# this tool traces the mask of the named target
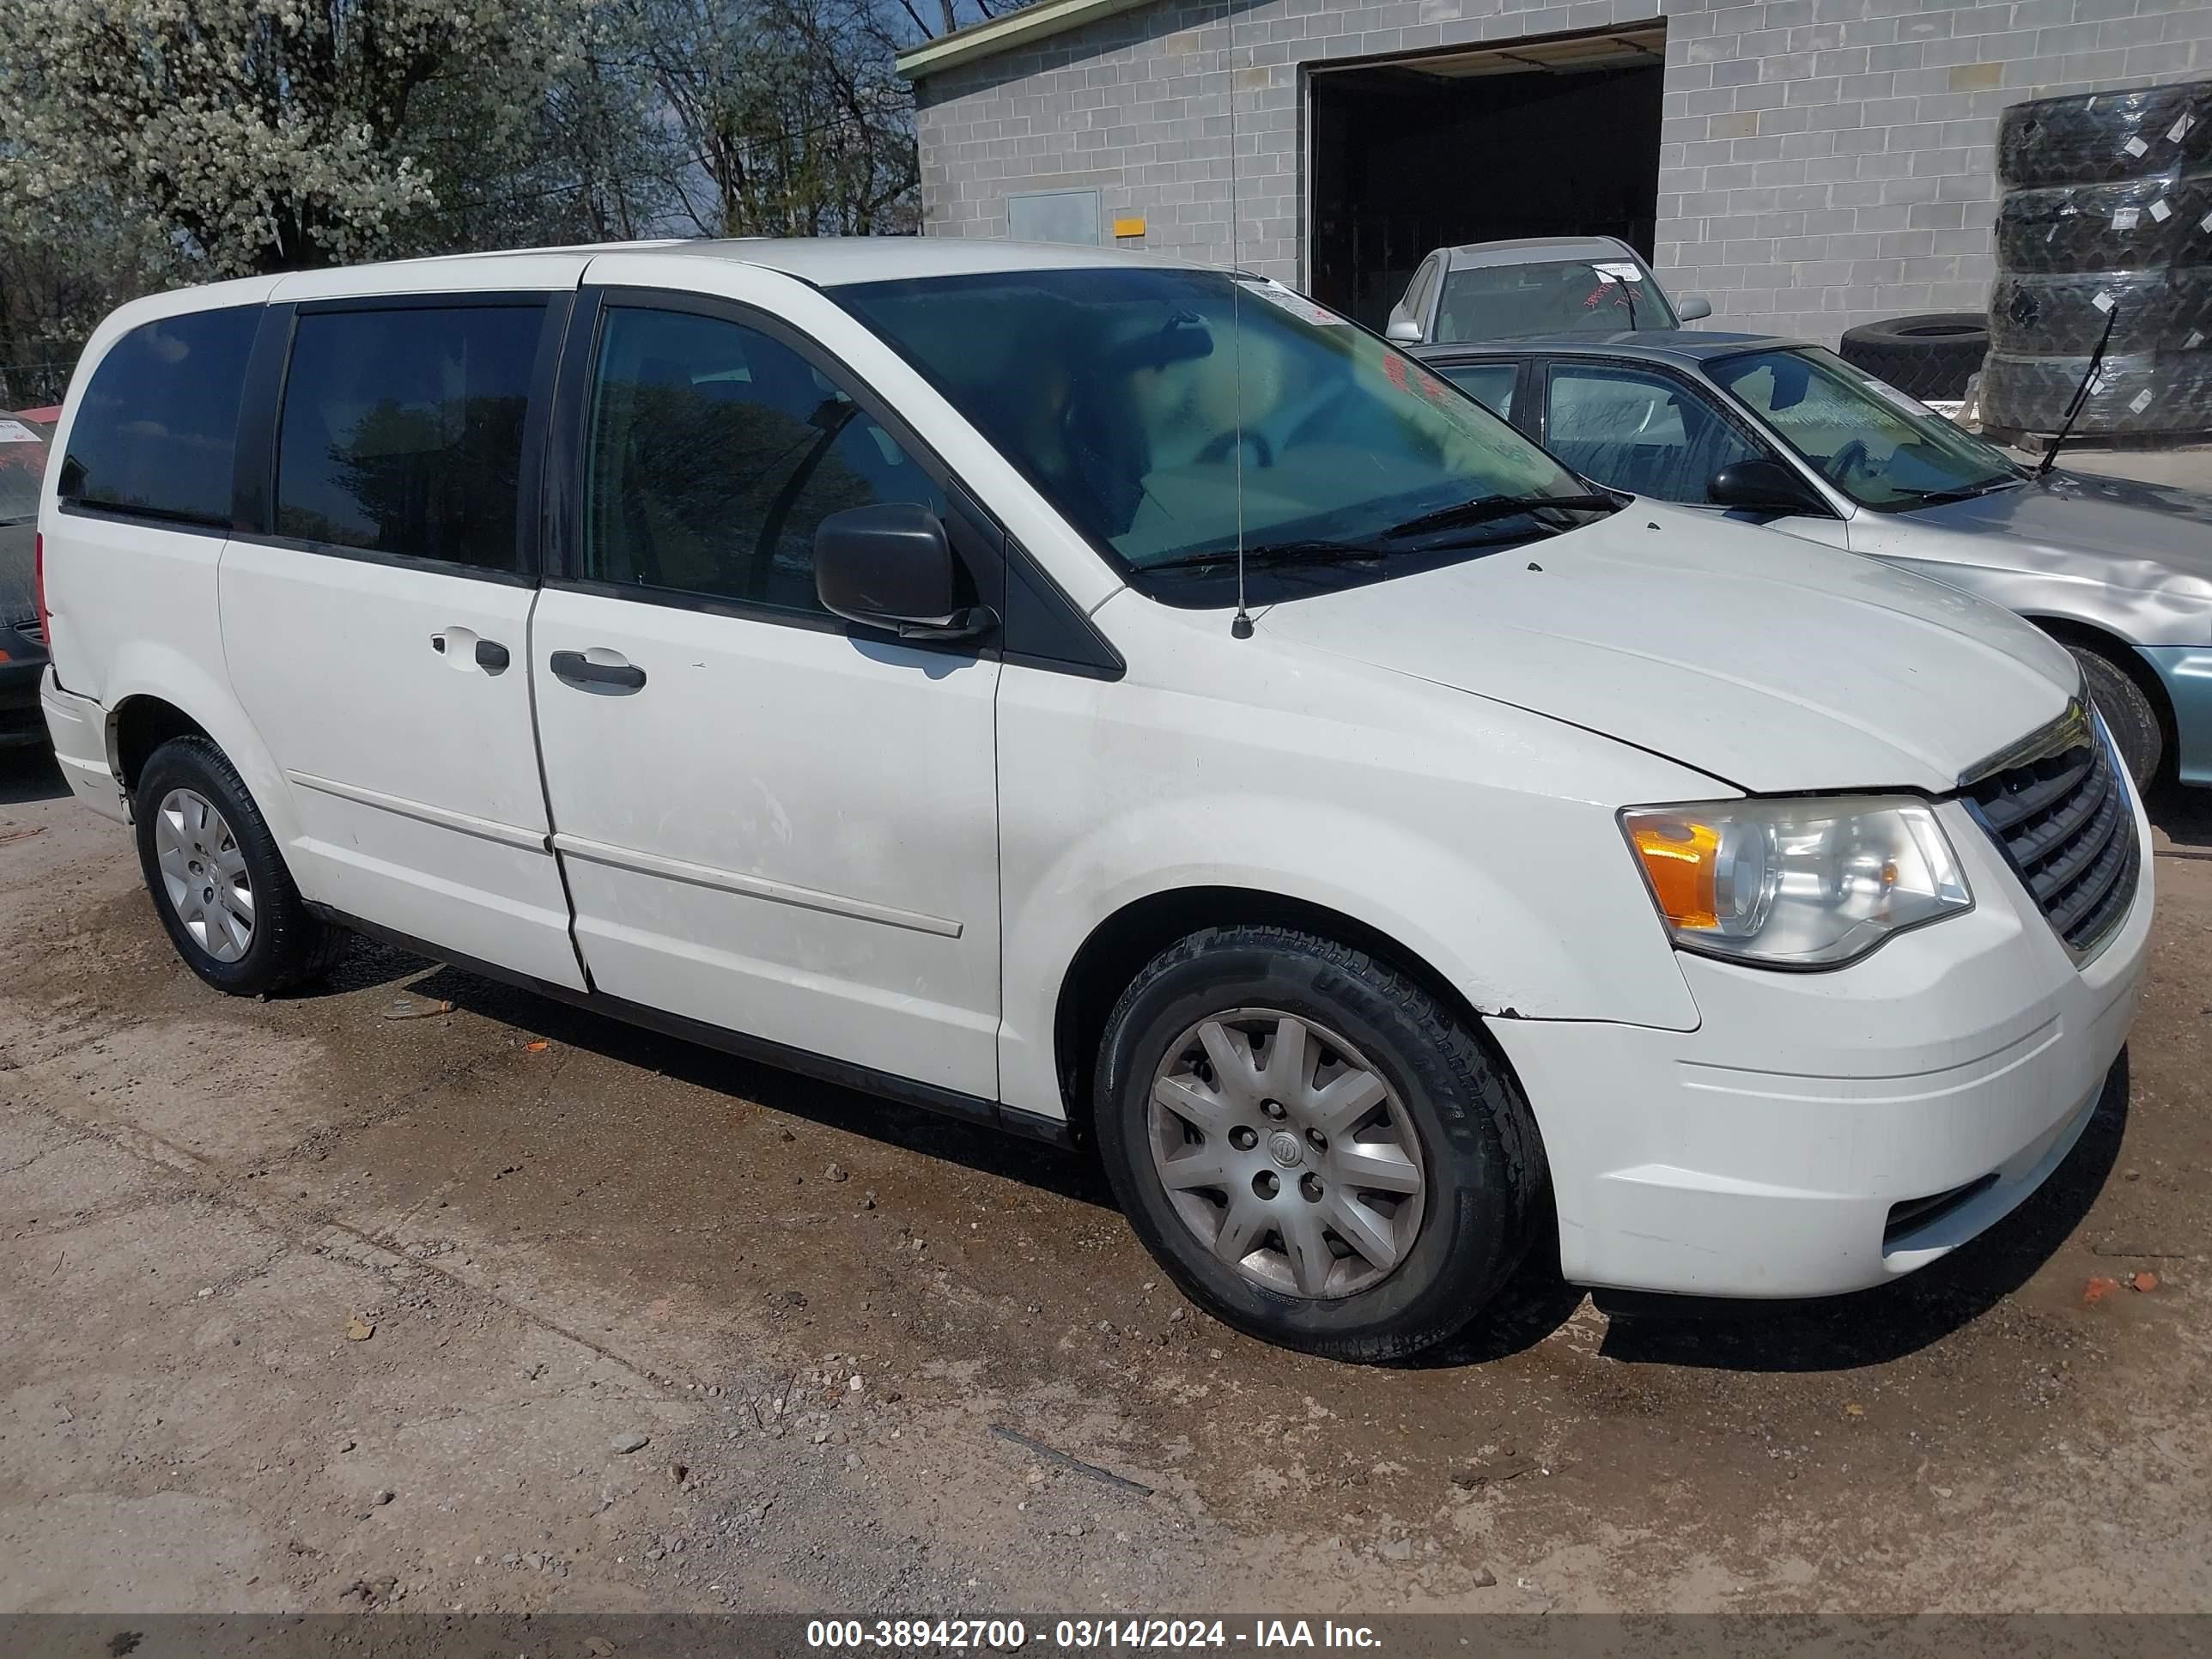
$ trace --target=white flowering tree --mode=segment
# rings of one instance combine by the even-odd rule
[[[408,222],[436,209],[443,180],[428,158],[419,110],[465,98],[483,148],[500,149],[506,125],[535,122],[547,88],[586,16],[591,0],[8,0],[0,5],[0,213],[67,220],[72,201],[100,201],[140,216],[204,276],[308,267],[375,256],[403,245]]]

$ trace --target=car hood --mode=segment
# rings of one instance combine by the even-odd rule
[[[1268,634],[1561,720],[1677,761],[1752,793],[1905,787],[1945,792],[1976,764],[2063,714],[2080,680],[2066,652],[2018,618],[1959,590],[1794,538],[1639,500],[1599,524],[1433,570],[1271,607],[1261,623]]]
[[[2081,571],[2134,591],[2157,592],[2180,580],[2199,598],[2212,597],[2212,496],[2151,482],[2055,471],[2047,480],[1892,515],[1899,530],[1929,529],[2002,538],[2009,544],[2004,560],[1984,556],[1976,562],[2045,568],[2055,562],[2089,557],[2098,568]]]

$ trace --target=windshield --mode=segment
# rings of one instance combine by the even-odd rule
[[[0,524],[35,518],[48,447],[33,429],[21,421],[0,415]]]
[[[1954,499],[2014,482],[2024,476],[2019,467],[1992,446],[1945,420],[1917,400],[1866,374],[1825,349],[1807,348],[1753,352],[1710,363],[1707,374],[1754,411],[1833,485],[1863,506],[1884,511],[1905,510],[1939,499]]]
[[[1510,338],[1554,333],[1610,333],[1632,329],[1674,329],[1680,325],[1665,297],[1637,262],[1624,258],[1594,262],[1568,260],[1482,267],[1452,271],[1446,276],[1432,338],[1438,343]]]
[[[1129,574],[1166,568],[1236,546],[1316,549],[1364,547],[1425,514],[1486,496],[1584,497],[1586,488],[1518,433],[1374,336],[1279,285],[1215,271],[1111,266],[906,280],[837,288],[833,295],[907,357],[1079,529]],[[1549,532],[1500,514],[1454,531],[1455,548]]]

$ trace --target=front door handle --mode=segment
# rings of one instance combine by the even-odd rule
[[[644,687],[647,676],[643,669],[628,662],[603,663],[592,661],[578,651],[555,651],[549,660],[553,675],[577,689],[625,693]]]
[[[428,639],[433,650],[446,658],[452,667],[464,670],[471,663],[493,676],[501,673],[511,665],[511,655],[507,647],[497,641],[479,637],[469,628],[457,626],[433,633]]]

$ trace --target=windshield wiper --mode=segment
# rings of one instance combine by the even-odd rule
[[[1449,506],[1413,517],[1390,527],[1383,535],[1392,538],[1408,538],[1435,531],[1478,525],[1497,520],[1554,508],[1575,511],[1615,511],[1620,503],[1612,497],[1593,494],[1563,495],[1515,495],[1500,494]]]
[[[1913,504],[1917,506],[1947,503],[1977,498],[2002,488],[2024,483],[2027,479],[2018,476],[2002,476],[1979,483],[1923,493],[1915,498]]]
[[[1360,544],[1316,539],[1304,539],[1249,544],[1242,556],[1247,566],[1330,565],[1373,562],[1390,556],[1391,550]],[[1236,565],[1239,555],[1234,547],[1223,550],[1186,555],[1166,560],[1141,564],[1139,568],[1144,572]]]

